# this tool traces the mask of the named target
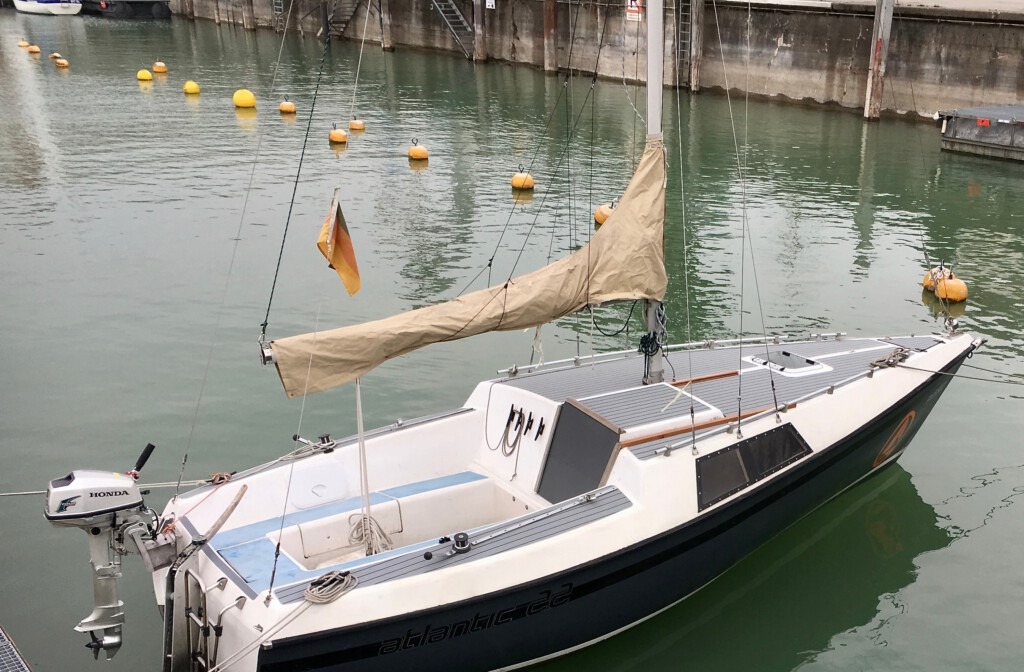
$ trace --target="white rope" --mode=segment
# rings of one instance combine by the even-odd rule
[[[361,514],[350,514],[349,519],[350,530],[349,535],[349,541],[351,545],[363,545],[367,550],[367,555],[374,555],[393,549],[393,541],[376,519],[371,516],[365,516]]]

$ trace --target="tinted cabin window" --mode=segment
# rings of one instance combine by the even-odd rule
[[[701,510],[745,488],[811,452],[809,447],[791,424],[785,424],[747,439],[725,449],[697,458],[697,469],[698,506]]]

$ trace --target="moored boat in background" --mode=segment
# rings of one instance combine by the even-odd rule
[[[75,15],[80,13],[84,9],[80,0],[13,0],[14,6],[17,11],[25,13],[44,15]]]

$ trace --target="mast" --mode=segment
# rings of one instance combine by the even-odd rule
[[[662,105],[664,74],[664,19],[663,0],[648,0],[646,8],[647,32],[647,125],[648,139],[662,139]],[[641,349],[645,355],[645,368],[644,385],[664,382],[664,368],[662,347],[667,341],[662,301],[644,300],[644,311],[648,332],[641,342]]]

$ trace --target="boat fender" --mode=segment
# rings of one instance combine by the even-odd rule
[[[468,534],[464,532],[459,532],[454,535],[454,542],[452,548],[455,553],[460,554],[468,552],[471,548],[469,540]]]

